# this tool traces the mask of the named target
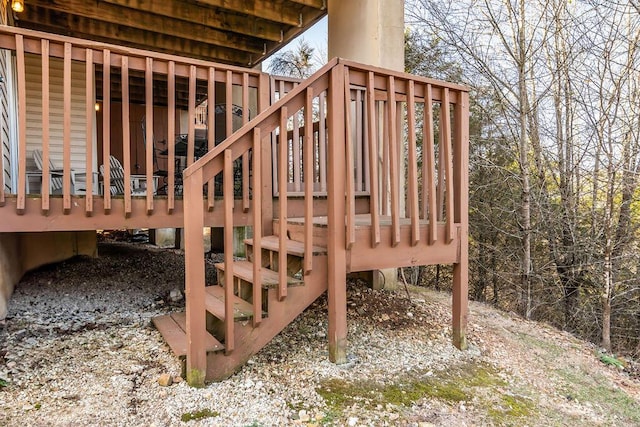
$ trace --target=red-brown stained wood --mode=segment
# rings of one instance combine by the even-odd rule
[[[453,158],[451,150],[451,122],[450,117],[449,88],[444,88],[441,115],[441,143],[443,148],[442,152],[445,164],[446,206],[446,213],[447,241],[450,242],[454,239],[454,200],[456,196],[454,192],[453,173]]]
[[[259,201],[253,203],[260,203],[260,208],[262,212],[262,220],[263,218],[262,230],[264,235],[271,235],[273,230],[273,184],[272,177],[275,176],[272,169],[272,164],[273,158],[271,155],[272,144],[270,139],[268,143],[261,143],[262,156],[261,156],[263,164],[261,169],[262,171],[261,181],[262,189],[262,200],[254,199]],[[268,75],[262,73],[259,85],[258,96],[258,106],[260,113],[269,107],[269,80]]]
[[[318,134],[319,154],[319,172],[320,192],[327,192],[327,158],[326,147],[327,143],[326,130],[326,92],[322,91],[319,95],[319,130]]]
[[[396,246],[400,240],[400,233],[399,220],[400,216],[399,183],[399,174],[398,170],[399,162],[398,154],[399,150],[398,146],[397,109],[395,95],[395,81],[393,76],[389,76],[388,81],[388,94],[389,98],[388,113],[387,119],[389,128],[388,137],[389,164],[390,178],[390,197],[392,224],[392,246]]]
[[[436,187],[435,178],[435,154],[433,124],[432,85],[427,85],[424,109],[423,132],[423,186],[424,218],[429,220],[429,237],[428,242],[431,246],[437,239],[437,231],[436,233],[437,221]]]
[[[224,150],[223,200],[224,208],[224,261],[226,274],[224,278],[225,296],[225,319],[224,323],[225,335],[225,351],[228,355],[235,349],[234,336],[234,319],[233,310],[234,280],[233,270],[232,266],[233,262],[233,202],[234,198],[233,173],[233,158],[231,149]],[[202,194],[202,189],[200,186],[200,194]],[[262,304],[254,304],[259,306]],[[201,252],[200,257],[203,257]]]
[[[278,185],[279,195],[278,199],[279,205],[279,224],[280,230],[279,234],[280,238],[279,253],[286,254],[286,241],[287,235],[286,231],[287,223],[287,193],[288,171],[288,146],[287,133],[288,111],[287,106],[282,106],[280,113],[279,153],[278,162],[279,167],[278,172]],[[287,295],[286,277],[287,273],[287,256],[279,256],[278,270],[279,276],[278,299],[283,300]]]
[[[168,106],[167,128],[168,150],[167,194],[168,201],[167,205],[168,213],[172,213],[175,208],[175,133],[175,117],[176,113],[175,109],[176,105],[175,92],[175,61],[169,61],[168,66],[167,84],[168,94]]]
[[[345,145],[344,100],[344,80],[343,67],[339,64],[330,70],[330,86],[328,96],[328,104],[330,108],[328,118],[328,174],[327,178],[328,196],[328,321],[329,357],[333,363],[346,363],[347,331],[346,310],[347,306],[346,293],[346,252],[345,215],[345,183],[342,173],[346,167],[344,149]]]
[[[49,72],[50,68],[49,57],[49,41],[44,39],[41,41],[42,51],[42,107],[42,181],[41,179],[42,210],[45,215],[48,214],[50,207],[50,172],[49,168],[50,162],[50,153],[49,149],[50,143],[50,121],[49,117],[50,107],[50,81]]]
[[[362,97],[363,93],[362,90],[358,89],[355,92],[355,168],[356,179],[355,184],[355,191],[359,192],[363,191],[363,174],[365,171],[365,166],[366,162],[363,161],[363,119]]]
[[[85,90],[86,138],[85,142],[86,158],[85,168],[86,174],[85,201],[85,211],[88,216],[93,215],[93,138],[94,118],[96,114],[94,100],[94,83],[93,54],[93,49],[86,49],[85,79]]]
[[[233,133],[233,101],[232,82],[233,76],[231,71],[226,71],[225,92],[225,134],[227,138]]]
[[[411,239],[412,245],[416,245],[420,241],[419,226],[419,201],[418,188],[417,155],[416,137],[415,132],[416,118],[415,116],[414,83],[412,79],[409,83],[407,96],[408,138],[408,205],[411,221],[411,229],[412,227]]]
[[[456,199],[453,218],[455,222],[460,224],[459,259],[454,265],[453,272],[452,316],[453,320],[453,344],[460,349],[465,349],[467,345],[466,334],[468,310],[468,214],[469,146],[469,118],[468,93],[460,91],[454,111],[454,121],[455,125],[453,154],[455,175],[454,180]]]
[[[300,150],[300,131],[299,116],[300,112],[296,111],[292,117],[293,130],[292,128],[292,151],[291,156],[293,161],[292,165],[293,185],[293,191],[299,193],[301,190],[301,167],[302,169]]]
[[[130,149],[130,124],[129,87],[129,71],[128,66],[129,62],[129,58],[125,56],[122,56],[121,61],[121,77],[122,121],[123,135],[122,133],[123,154],[124,182],[128,184],[130,181],[131,170]],[[124,195],[125,217],[129,217],[131,214],[131,189],[130,185],[124,185]]]
[[[24,49],[24,41],[22,35],[15,35],[16,53],[16,60],[18,87],[18,136],[19,140],[18,149],[19,153],[18,160],[18,184],[16,210],[19,215],[23,214],[25,210],[26,174],[26,79]]]
[[[372,235],[372,244],[375,248],[380,242],[379,204],[378,181],[378,146],[377,142],[378,130],[376,117],[377,113],[374,89],[374,77],[373,72],[369,72],[367,76],[367,95],[366,99],[367,117],[367,141],[369,146],[368,153],[369,154],[368,161],[370,174],[369,177],[370,199],[370,209],[372,225],[371,229]]]
[[[253,198],[254,202],[253,209],[253,229],[254,241],[252,249],[253,251],[253,281],[252,285],[253,321],[253,325],[256,326],[262,321],[262,312],[261,263],[257,261],[261,259],[262,251],[261,245],[262,235],[262,211],[260,206],[262,198],[262,187],[261,183],[262,171],[262,149],[261,145],[262,141],[260,128],[255,128],[253,132]]]
[[[242,192],[243,210],[248,213],[250,206],[249,181],[250,177],[249,164],[249,152],[245,152],[242,156]],[[249,119],[249,98],[248,75],[247,73],[242,73],[242,107],[243,105],[242,122],[243,125],[247,123]]]
[[[188,125],[187,148],[187,166],[190,166],[194,162],[195,156],[195,130],[196,86],[196,66],[190,66],[189,84],[188,107]]]
[[[314,97],[313,88],[307,88],[304,109],[304,122],[305,130],[304,134],[303,155],[304,186],[305,216],[305,238],[304,243],[305,247],[304,264],[304,274],[307,275],[312,271],[313,263],[313,253],[312,249],[313,243],[313,169],[312,165],[314,164],[313,157],[314,150],[313,141],[313,101]]]
[[[154,137],[153,132],[154,128],[153,105],[153,59],[148,57],[146,61],[145,80],[145,162],[146,181],[147,189],[146,193],[147,213],[148,215],[152,214],[154,208],[153,203],[154,196],[153,193],[153,163]]]
[[[381,183],[380,200],[381,214],[386,216],[390,214],[389,209],[389,173],[389,137],[390,127],[388,118],[389,114],[389,102],[383,102],[380,120],[382,120],[380,132],[378,136],[378,139],[382,156],[382,160],[380,166],[380,179]]]
[[[204,203],[202,189],[203,184],[202,169],[198,170],[184,180],[184,197],[189,202],[185,204],[184,227],[185,249],[185,290],[186,312],[187,354],[187,380],[190,385],[203,386],[207,366],[205,342],[206,327],[205,296],[205,278],[204,247],[202,232],[204,226],[203,211],[202,207]],[[231,318],[233,322],[233,312]]]
[[[349,249],[355,241],[355,227],[354,223],[355,211],[355,203],[354,176],[352,128],[351,113],[351,92],[349,80],[349,70],[346,66],[344,69],[344,109],[345,133],[345,143],[346,175],[345,179],[346,191],[346,249]]]
[[[111,134],[111,55],[110,50],[106,49],[103,52],[103,94],[102,119],[103,127],[103,151],[102,162],[104,166],[103,184],[104,212],[107,215],[111,210],[110,175],[110,164]]]
[[[207,122],[207,146],[209,152],[215,147],[215,71],[215,67],[209,67],[209,73],[207,93],[208,94]],[[207,189],[207,207],[209,211],[213,210],[215,202],[215,179],[208,180]]]
[[[63,164],[63,208],[65,213],[69,213],[71,209],[71,77],[71,53],[72,47],[71,43],[64,43],[64,50],[63,75]]]

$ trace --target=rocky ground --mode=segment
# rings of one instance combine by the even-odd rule
[[[404,290],[395,293],[371,291],[358,281],[348,287],[349,363],[338,367],[327,361],[326,300],[322,297],[231,379],[199,389],[189,388],[183,381],[162,387],[157,381],[165,374],[178,377],[180,365],[149,321],[154,316],[182,308],[179,292],[183,282],[183,259],[180,251],[155,249],[143,243],[101,242],[99,259],[79,258],[29,273],[17,287],[6,323],[0,327],[0,426],[150,426],[367,425],[627,425],[640,425],[640,381],[631,362],[601,357],[596,348],[544,324],[529,322],[481,304],[471,303],[469,337],[470,349],[462,353],[450,345],[450,296],[410,287],[410,300]]]

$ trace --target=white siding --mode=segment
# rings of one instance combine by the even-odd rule
[[[41,57],[33,55],[25,55],[27,98],[27,130],[26,134],[27,146],[27,163],[29,169],[34,167],[32,156],[33,149],[42,149],[42,94]],[[85,84],[85,63],[72,62],[71,115],[71,167],[76,170],[86,170],[85,152],[86,141]],[[49,116],[50,130],[50,158],[56,167],[62,167],[63,161],[63,60],[50,57],[50,112]],[[95,148],[95,133],[92,129],[94,144]]]
[[[8,68],[10,65],[10,52],[6,50],[0,50],[0,76],[4,78],[4,83],[0,83],[0,138],[1,144],[0,146],[2,154],[0,161],[3,163],[4,179],[4,189],[0,189],[0,191],[5,191],[10,193],[12,189],[11,182],[12,177],[11,164],[10,124],[9,120],[8,87],[10,83],[7,79],[8,73]],[[0,23],[7,24],[7,2],[0,2]]]

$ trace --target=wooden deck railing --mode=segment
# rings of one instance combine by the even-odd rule
[[[203,345],[205,328],[203,243],[199,231],[203,225],[203,213],[198,207],[203,203],[202,186],[221,173],[224,184],[223,206],[226,230],[233,227],[231,175],[234,161],[249,154],[254,160],[251,164],[253,194],[248,207],[252,213],[254,232],[253,259],[261,259],[261,236],[270,234],[273,217],[269,211],[272,188],[278,189],[277,233],[280,237],[280,254],[285,253],[289,210],[288,197],[294,195],[303,198],[304,214],[305,275],[312,271],[314,195],[318,187],[327,193],[330,335],[340,336],[344,331],[331,331],[332,304],[346,303],[345,290],[339,288],[346,274],[346,252],[355,241],[355,197],[358,192],[369,192],[372,245],[396,246],[401,240],[400,218],[408,218],[411,224],[410,245],[431,245],[438,239],[437,224],[445,222],[447,244],[453,240],[456,226],[467,227],[467,93],[464,87],[334,59],[310,78],[285,90],[283,82],[279,88],[285,95],[222,143],[185,170],[185,238],[187,313],[187,333],[190,337],[187,355],[187,373],[205,373],[206,353]],[[227,304],[225,319],[225,351],[234,352],[234,325],[232,306]],[[386,243],[380,239],[380,215],[391,215],[392,239]],[[286,256],[279,256],[279,298],[286,298]],[[225,233],[225,272],[231,272],[232,244],[231,233]],[[431,233],[424,243],[420,240],[419,221],[429,221]],[[274,156],[274,181],[265,181],[264,168],[272,166],[266,159]],[[232,273],[225,275],[225,290],[228,302],[234,289]],[[254,261],[254,283],[260,283],[260,264]],[[260,301],[261,286],[254,286],[253,301]],[[260,304],[254,304],[254,319],[260,319]],[[407,177],[403,178],[402,165],[406,165]]]
[[[161,129],[166,138],[165,150],[167,214],[173,213],[180,177],[176,166],[175,135],[187,133],[186,166],[192,165],[198,154],[195,141],[196,106],[204,99],[222,99],[226,114],[224,124],[227,138],[235,129],[231,112],[237,104],[243,109],[242,122],[248,121],[250,105],[255,105],[252,116],[269,104],[268,76],[257,71],[175,56],[5,26],[0,26],[0,48],[16,52],[17,107],[19,146],[17,171],[16,206],[18,214],[49,214],[51,189],[49,184],[53,176],[49,163],[54,157],[59,160],[63,185],[61,191],[64,213],[72,213],[71,175],[80,168],[86,172],[86,190],[82,212],[86,216],[95,215],[94,200],[99,158],[104,167],[104,176],[100,178],[104,189],[103,213],[108,214],[112,209],[110,155],[118,152],[124,171],[124,182],[129,183],[136,165],[143,169],[147,184],[153,182],[159,149],[155,144],[154,131]],[[34,149],[42,150],[41,212],[26,212],[27,166]],[[137,130],[131,128],[131,109],[135,104],[144,105],[144,158],[135,162],[131,157],[133,140]],[[206,150],[213,149],[216,138],[216,108],[208,108]],[[242,169],[242,196],[245,207],[249,199],[249,159],[244,157]],[[129,185],[124,185],[124,216],[132,214],[132,192]],[[96,152],[95,127],[99,113],[102,119],[102,151]],[[26,58],[41,70],[35,81],[27,81]],[[54,136],[51,127],[52,117],[62,114],[62,134]],[[42,126],[41,140],[28,139],[27,127]],[[72,113],[76,95],[84,98],[84,115]],[[146,191],[146,215],[154,214],[154,193]],[[41,99],[27,99],[29,85],[41,88]],[[214,206],[214,184],[210,182],[207,189],[208,209]],[[51,66],[55,62],[62,62],[61,88]],[[84,74],[83,85],[73,78],[79,68]],[[184,113],[186,128],[179,129],[179,110]],[[60,91],[63,102],[53,105],[53,93],[57,98]],[[163,106],[163,114],[157,113],[154,107]],[[84,142],[79,142],[76,134],[83,134]],[[4,170],[0,168],[0,179],[4,178]],[[122,104],[118,112],[113,104]],[[0,192],[0,204],[6,195]],[[121,128],[117,135],[111,130]],[[73,213],[81,213],[74,206]]]

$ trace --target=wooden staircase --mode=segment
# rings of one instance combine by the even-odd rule
[[[334,58],[308,79],[300,83],[280,98],[183,171],[186,316],[173,315],[155,320],[177,355],[186,355],[186,379],[193,387],[228,377],[326,290],[329,360],[338,364],[347,362],[347,273],[428,264],[453,264],[452,333],[455,346],[466,348],[468,249],[468,93],[465,87],[375,68]],[[219,285],[206,287],[202,230],[210,213],[224,229],[224,263],[217,265]],[[250,257],[246,262],[232,259],[233,227],[252,226],[255,241],[245,241]],[[234,186],[235,174],[241,169],[243,178],[241,199]],[[213,199],[213,183],[222,178],[222,198]],[[417,157],[419,136],[422,143],[422,163]],[[406,185],[402,184],[403,164],[407,167]],[[424,126],[415,126],[419,118]]]
[[[259,260],[253,259],[253,239],[244,240],[249,259],[234,261],[232,265],[233,283],[233,311],[235,324],[233,341],[237,343],[232,352],[226,351],[225,344],[228,340],[225,334],[225,294],[224,289],[226,270],[224,263],[215,264],[218,274],[218,284],[205,287],[205,306],[207,314],[206,324],[207,378],[214,381],[219,381],[229,377],[243,365],[249,358],[263,347],[327,289],[327,252],[325,247],[312,246],[313,270],[304,275],[304,264],[305,248],[303,242],[289,239],[285,239],[286,255],[286,279],[287,297],[282,299],[278,293],[280,281],[279,267],[280,263],[280,245],[279,236],[265,236],[261,240],[261,256]],[[183,312],[168,314],[154,318],[153,322],[175,354],[184,362],[187,354],[186,316]],[[261,268],[260,283],[254,282],[254,262],[258,262]],[[260,286],[261,301],[253,301],[253,286]],[[254,306],[257,302],[260,306],[261,318],[254,319]],[[183,362],[183,371],[187,368]]]

